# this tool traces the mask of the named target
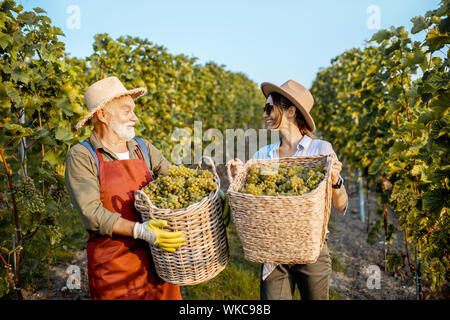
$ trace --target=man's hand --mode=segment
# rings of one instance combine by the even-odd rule
[[[148,242],[152,245],[159,247],[167,251],[171,252],[175,252],[177,248],[181,246],[185,240],[181,231],[177,232],[171,232],[159,229],[167,226],[167,221],[158,219],[152,219],[143,223],[135,223],[133,230],[133,237],[136,239],[140,239],[144,240]]]

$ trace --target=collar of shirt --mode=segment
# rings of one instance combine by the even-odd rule
[[[96,152],[97,149],[101,149],[115,159],[119,159],[117,155],[113,152],[104,146],[94,130],[93,129],[89,138],[89,141]],[[132,140],[127,141],[127,146],[129,151],[131,155],[137,147],[138,143],[135,139],[130,139]]]
[[[303,137],[299,142],[297,146],[296,151],[293,156],[297,156],[301,152],[307,150],[311,144],[312,140],[309,136],[305,135],[303,135]],[[272,144],[268,151],[269,157],[270,158],[277,158],[277,151],[280,146],[281,142],[281,137],[280,139],[277,143]]]

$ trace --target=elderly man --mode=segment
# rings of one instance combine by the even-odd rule
[[[77,128],[91,123],[95,128],[88,139],[72,147],[67,154],[65,175],[67,188],[89,234],[87,242],[88,272],[90,290],[92,299],[181,299],[180,287],[164,282],[156,275],[148,244],[160,247],[170,252],[181,246],[184,240],[181,232],[170,232],[159,229],[168,223],[163,220],[153,220],[143,223],[138,212],[134,209],[134,191],[147,185],[157,175],[167,173],[169,163],[157,149],[146,140],[134,137],[134,125],[138,119],[134,113],[135,99],[146,93],[145,87],[127,90],[117,77],[110,77],[92,84],[84,94],[85,102],[90,112],[86,117],[77,124]]]

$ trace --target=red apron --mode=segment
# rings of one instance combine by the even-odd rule
[[[113,235],[112,237],[99,234],[95,232],[90,232],[87,244],[88,274],[91,298],[95,300],[114,300],[118,299],[135,300],[141,299],[162,300],[181,300],[180,287],[166,282],[157,277],[148,243],[142,240],[137,240],[132,237],[128,237]],[[100,151],[95,150],[99,161],[100,183],[100,198],[104,207],[110,211],[120,213],[122,217],[129,220],[142,222],[139,214],[134,207],[134,191],[147,185],[152,179],[146,163],[138,152],[139,159],[119,160],[104,162]]]

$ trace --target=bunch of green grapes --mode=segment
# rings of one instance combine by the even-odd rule
[[[147,194],[154,205],[159,208],[168,209],[178,209],[187,207],[190,205],[199,201],[210,194],[211,192],[216,190],[217,186],[214,182],[212,173],[207,170],[197,170],[188,168],[181,164],[180,166],[173,165],[169,166],[168,174],[164,175],[160,175],[157,179],[142,189]]]
[[[301,195],[309,192],[315,189],[324,178],[324,172],[322,166],[319,164],[313,168],[297,167],[289,167],[286,165],[281,165],[275,170],[268,170],[265,168],[259,168],[255,166],[250,167],[246,179],[245,184],[241,190],[241,192],[256,195],[269,195],[273,196],[284,195]]]
[[[19,204],[19,211],[25,214],[35,214],[43,212],[45,209],[45,202],[44,198],[41,194],[36,188],[33,179],[27,176],[23,176],[21,181],[16,187],[16,198]]]

